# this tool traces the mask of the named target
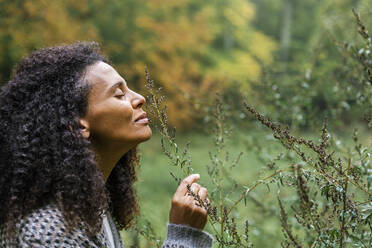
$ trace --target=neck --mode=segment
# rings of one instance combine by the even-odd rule
[[[107,180],[111,173],[113,169],[122,156],[130,150],[130,147],[119,149],[105,145],[94,144],[93,146],[96,154],[96,161],[103,175],[105,181],[108,181]]]

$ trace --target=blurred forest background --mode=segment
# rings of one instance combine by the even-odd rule
[[[168,99],[168,111],[170,123],[180,129],[191,129],[202,119],[208,121],[203,108],[213,99],[216,90],[233,99],[248,97],[258,106],[264,106],[277,113],[281,120],[306,126],[309,120],[322,119],[326,115],[346,123],[356,120],[357,113],[348,111],[355,102],[348,94],[349,79],[341,73],[346,70],[343,58],[344,41],[351,43],[358,39],[356,25],[351,10],[354,6],[361,14],[368,28],[371,23],[371,3],[367,0],[219,0],[209,1],[181,0],[177,1],[161,0],[108,0],[20,1],[0,0],[0,82],[4,83],[9,79],[13,66],[24,56],[38,48],[63,43],[69,43],[80,40],[93,40],[98,41],[116,69],[122,74],[132,88],[143,92],[145,64],[156,82],[165,89]],[[237,112],[236,118],[245,118]]]
[[[362,140],[371,146],[371,130],[366,121],[372,112],[371,89],[365,91],[360,81],[360,69],[349,52],[362,41],[352,11],[353,7],[359,13],[364,24],[372,31],[372,0],[152,0],[37,0],[33,1],[11,0],[0,0],[0,83],[5,84],[11,76],[13,67],[24,56],[37,49],[47,46],[85,40],[98,41],[104,53],[128,83],[129,87],[146,95],[144,69],[146,65],[157,86],[162,88],[167,98],[167,110],[170,126],[176,126],[180,142],[184,144],[191,139],[194,168],[203,175],[209,147],[213,144],[208,139],[212,119],[211,111],[217,91],[224,100],[227,118],[236,133],[229,141],[230,152],[244,151],[246,155],[241,162],[245,167],[238,169],[235,176],[243,181],[253,179],[261,166],[280,150],[273,145],[271,139],[265,130],[259,128],[246,112],[242,104],[243,99],[272,118],[288,125],[299,133],[313,135],[326,117],[341,142],[347,143],[353,128],[358,127],[362,134]],[[143,155],[138,188],[144,218],[151,221],[156,231],[164,238],[170,199],[177,185],[168,174],[168,163],[161,151],[158,133],[154,129],[154,138],[140,147]],[[253,242],[259,247],[280,247],[281,233],[280,221],[270,219],[277,210],[265,207],[265,215],[256,211],[261,208],[259,199],[245,211],[253,224],[252,230]],[[146,247],[133,232],[127,232],[124,237],[140,246]],[[371,56],[370,52],[363,50],[358,53]]]

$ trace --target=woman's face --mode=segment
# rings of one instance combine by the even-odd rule
[[[89,95],[87,115],[83,119],[84,125],[88,131],[88,136],[96,143],[100,145],[117,146],[130,149],[141,142],[148,140],[151,136],[151,130],[148,124],[148,120],[142,107],[145,102],[145,98],[141,95],[129,89],[124,79],[119,75],[115,69],[106,63],[102,62],[97,62],[87,68],[85,79],[91,84],[92,88]]]

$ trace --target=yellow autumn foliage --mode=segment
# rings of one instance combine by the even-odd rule
[[[33,50],[44,46],[53,45],[60,43],[70,43],[79,40],[100,40],[93,25],[89,23],[84,23],[79,20],[74,18],[69,15],[68,10],[70,8],[76,9],[81,8],[83,12],[88,1],[49,1],[45,0],[31,1],[1,1],[5,3],[6,9],[1,10],[7,14],[1,18],[0,33],[1,38],[6,37],[11,40],[10,45],[10,49],[17,54],[16,60]]]
[[[254,4],[245,0],[237,0],[205,2],[194,0],[140,0],[136,1],[124,0],[81,0],[77,1],[71,0],[60,1],[56,0],[16,1],[0,0],[0,7],[4,7],[6,14],[0,17],[0,47],[6,56],[0,57],[0,77],[4,79],[9,76],[9,57],[12,64],[31,51],[46,46],[83,40],[95,40],[101,43],[103,51],[107,54],[115,68],[122,74],[132,88],[143,92],[144,76],[144,68],[147,64],[153,78],[167,92],[170,123],[180,128],[189,128],[198,117],[198,111],[193,108],[194,104],[188,99],[199,99],[206,102],[213,97],[215,91],[222,91],[236,83],[242,91],[248,91],[250,82],[258,80],[261,74],[260,63],[268,64],[272,62],[272,54],[276,47],[273,41],[253,28],[252,24],[255,14]]]

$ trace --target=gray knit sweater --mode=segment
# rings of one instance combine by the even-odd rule
[[[40,247],[61,248],[83,247],[90,248],[107,248],[111,247],[107,234],[103,227],[99,233],[94,237],[88,237],[82,229],[75,229],[68,231],[65,226],[61,211],[54,205],[50,205],[36,210],[29,215],[21,220],[17,225],[19,233],[15,242],[11,243],[5,239],[4,229],[0,227],[0,248],[16,248],[20,247],[25,248],[42,248]],[[167,237],[162,248],[210,248],[214,239],[207,233],[200,230],[183,225],[168,224],[168,230]],[[114,223],[110,215],[107,215],[113,237],[115,248],[123,248],[124,246]]]

